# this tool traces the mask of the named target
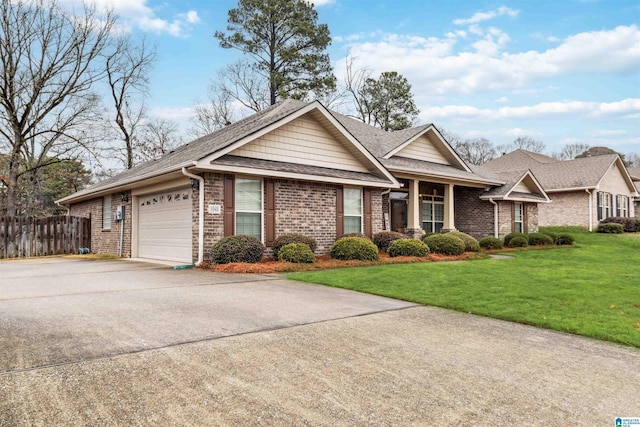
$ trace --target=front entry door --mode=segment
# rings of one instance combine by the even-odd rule
[[[391,230],[397,232],[404,233],[407,226],[407,201],[403,200],[391,200]]]

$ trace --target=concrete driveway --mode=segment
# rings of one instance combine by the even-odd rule
[[[157,265],[123,261],[92,261],[52,258],[0,262],[0,426],[30,425],[329,425],[613,425],[616,417],[640,417],[640,350],[515,324],[336,289],[285,281],[277,276],[222,275],[196,270],[173,270]]]

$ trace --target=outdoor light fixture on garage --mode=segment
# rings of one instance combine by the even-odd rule
[[[125,192],[121,192],[121,201],[125,203],[129,201],[129,198],[127,193]]]

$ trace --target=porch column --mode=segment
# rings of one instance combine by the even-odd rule
[[[424,233],[421,227],[420,216],[420,205],[419,184],[419,180],[409,180],[409,196],[407,218],[407,227],[406,234],[411,237],[416,238],[421,238]]]
[[[443,232],[452,231],[456,230],[455,226],[454,197],[454,184],[446,184],[444,187],[444,217]]]

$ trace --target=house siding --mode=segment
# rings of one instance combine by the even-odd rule
[[[488,236],[494,236],[494,206],[488,201],[479,199],[480,195],[485,191],[483,189],[455,186],[454,191],[455,225],[458,230],[471,235],[477,239]]]
[[[575,191],[573,192],[551,193],[548,195],[552,203],[538,205],[539,226],[566,226],[570,225],[588,227],[589,225],[589,194],[585,191]],[[595,199],[595,195],[592,196],[592,204],[593,208],[591,214],[593,218],[594,224],[596,224],[596,212],[597,204]]]
[[[633,194],[624,178],[620,169],[615,163],[605,175],[599,184],[597,190],[609,193],[612,195],[612,216],[615,216],[616,208],[616,195],[621,195],[629,197],[630,211],[628,216],[633,217],[635,216],[633,202]],[[596,215],[593,217],[597,219],[597,202],[594,211]],[[595,225],[598,222],[594,222]]]
[[[91,253],[119,255],[121,228],[124,224],[123,257],[131,257],[131,228],[132,224],[131,207],[131,195],[127,191],[129,202],[122,202],[121,193],[111,194],[111,228],[107,230],[102,229],[102,215],[103,197],[93,199],[70,205],[69,210],[69,215],[91,218]],[[115,221],[115,214],[117,206],[125,205],[125,217],[124,221]]]

